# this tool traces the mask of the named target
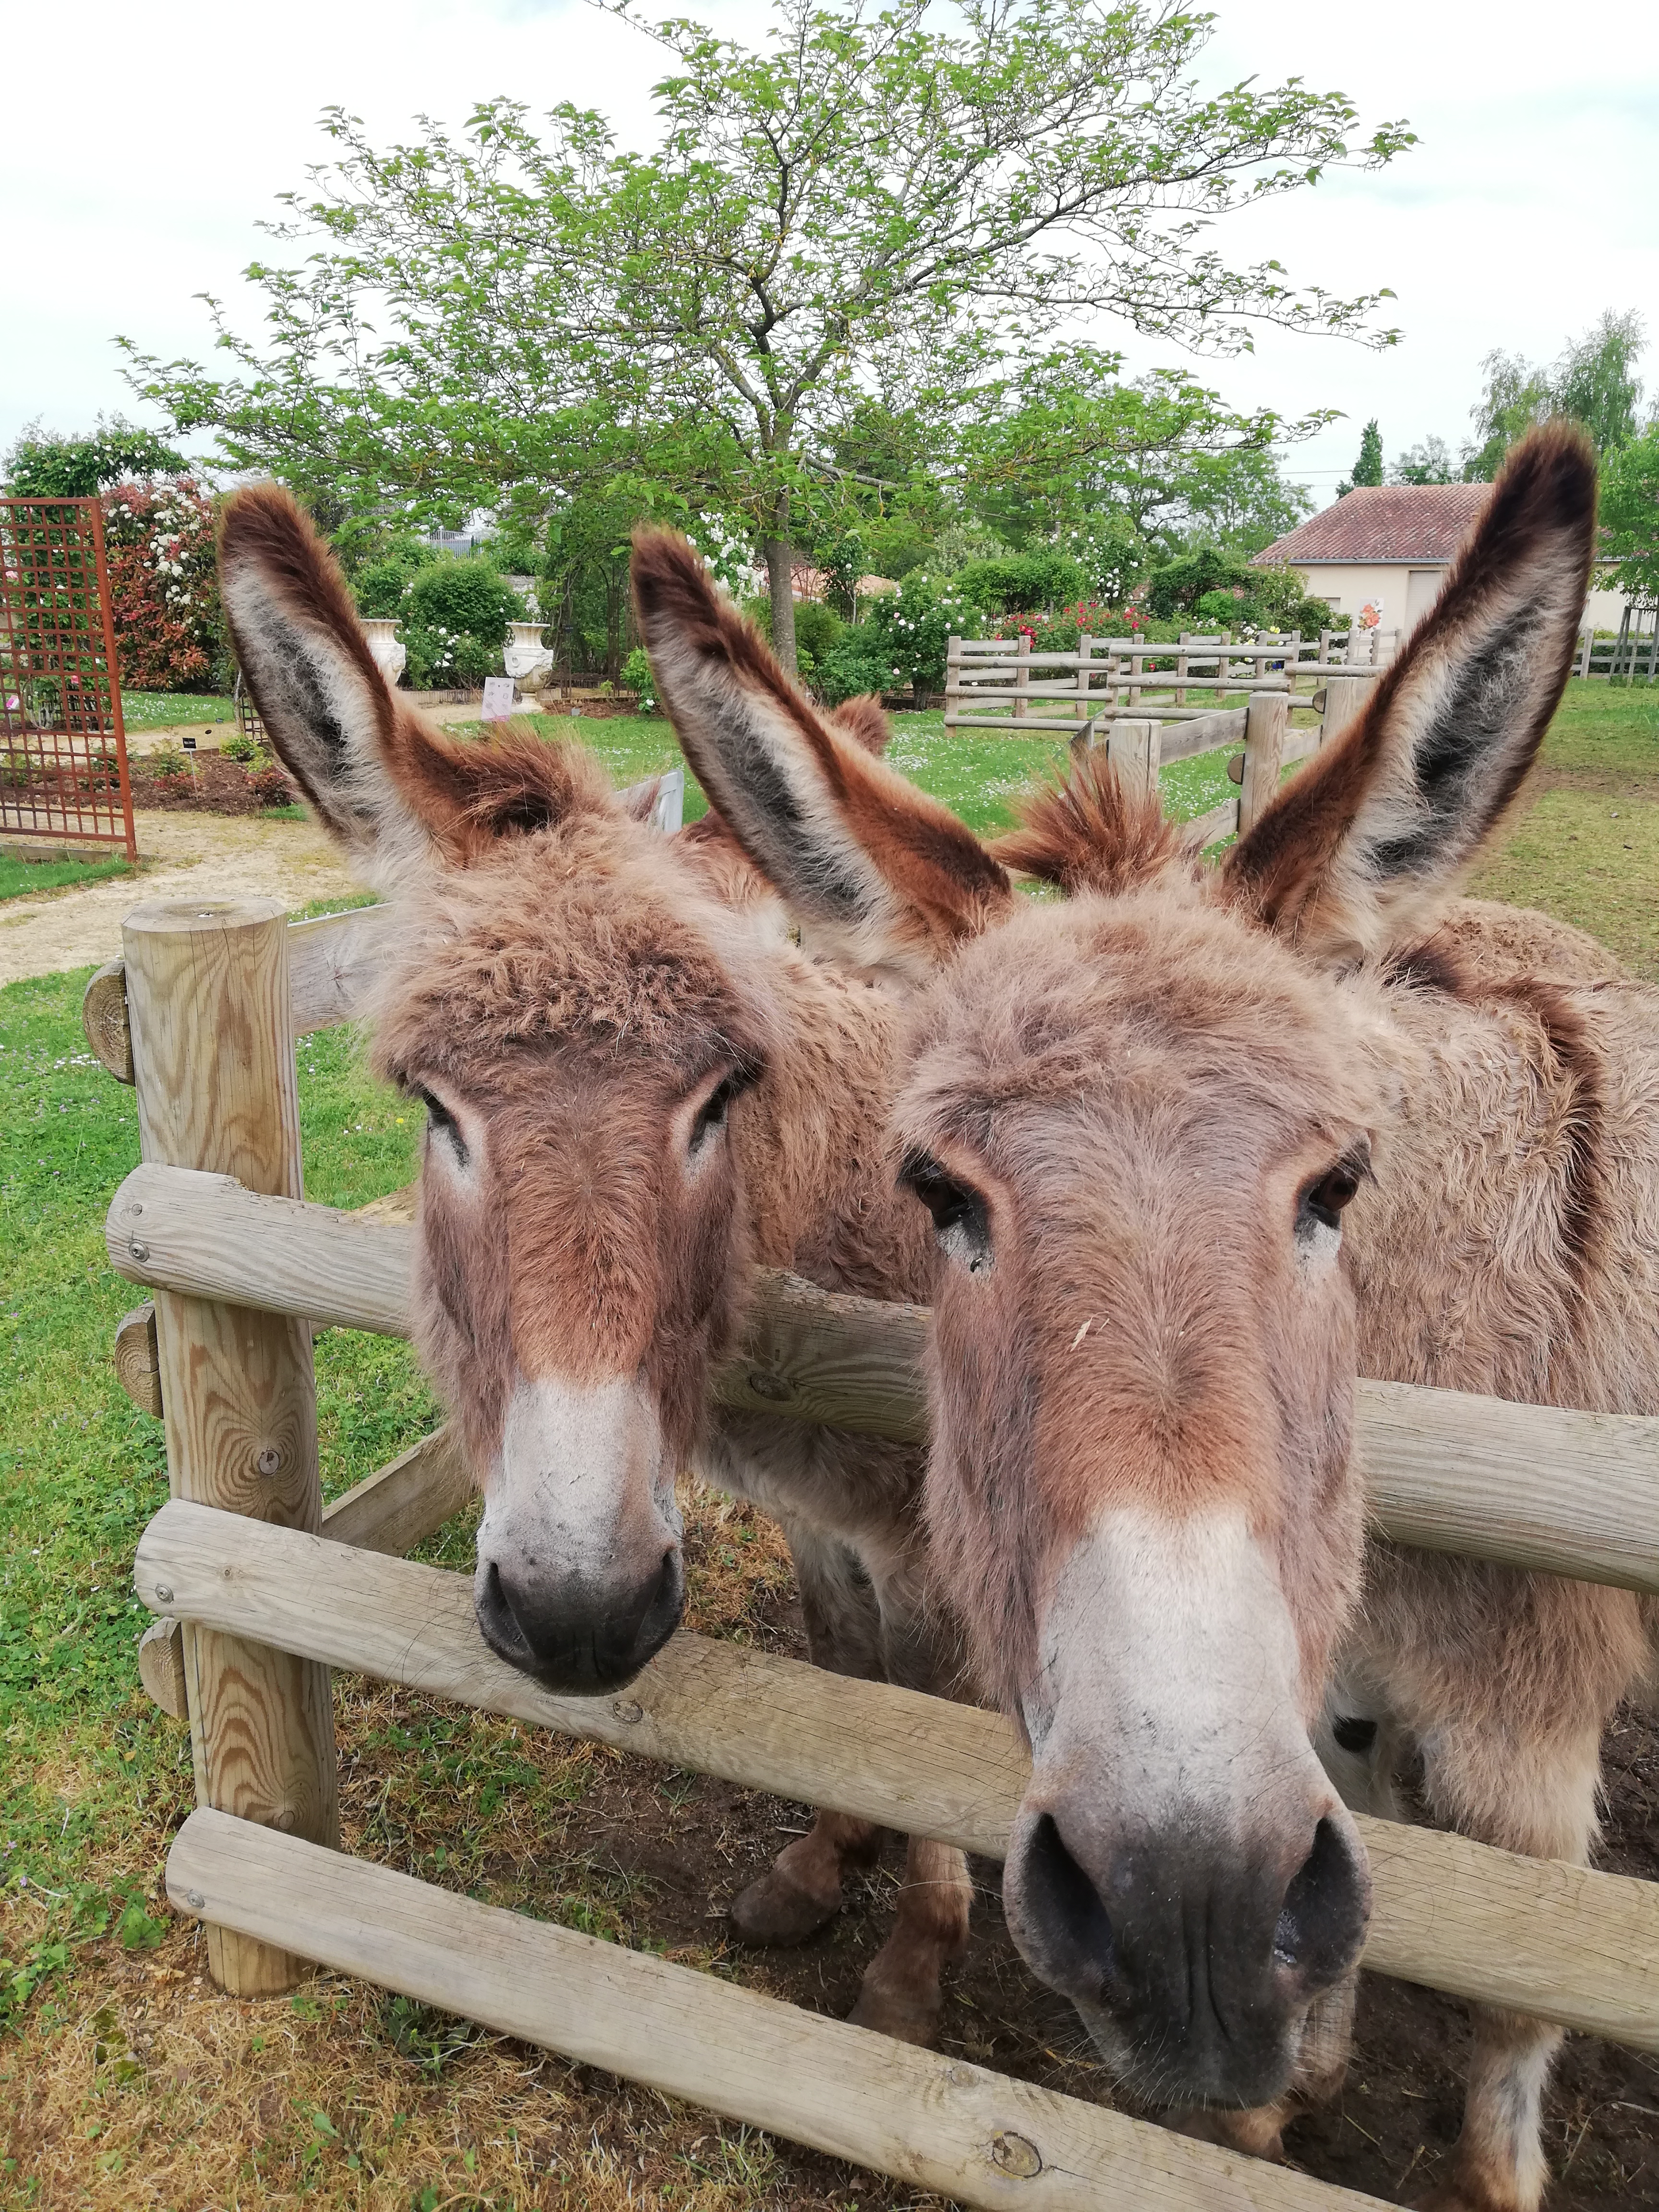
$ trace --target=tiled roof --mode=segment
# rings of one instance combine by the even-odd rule
[[[1357,562],[1399,561],[1446,562],[1452,557],[1478,518],[1492,489],[1486,483],[1443,485],[1358,487],[1253,557],[1259,563]]]

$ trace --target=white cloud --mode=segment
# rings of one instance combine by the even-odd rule
[[[133,408],[110,339],[118,331],[161,355],[204,356],[211,334],[196,292],[220,293],[252,329],[260,303],[238,279],[245,263],[275,249],[257,226],[330,150],[316,119],[332,103],[361,115],[381,140],[404,134],[421,111],[458,124],[476,100],[505,93],[542,110],[563,99],[604,108],[630,143],[650,137],[649,85],[665,67],[659,48],[579,0],[360,0],[350,7],[293,0],[273,17],[179,0],[145,8],[88,0],[72,15],[13,9],[5,38],[8,82],[51,90],[10,104],[0,146],[0,206],[6,210],[8,331],[0,355],[0,447],[34,415],[66,431],[88,427],[99,409]],[[1234,258],[1278,258],[1296,280],[1346,292],[1394,288],[1384,313],[1406,333],[1401,346],[1378,356],[1343,342],[1262,331],[1254,355],[1206,371],[1235,404],[1343,408],[1348,419],[1294,455],[1292,466],[1327,497],[1375,414],[1389,457],[1431,432],[1460,440],[1485,353],[1496,345],[1547,358],[1601,312],[1658,301],[1659,52],[1650,0],[1602,0],[1577,36],[1535,0],[1396,0],[1389,9],[1338,9],[1316,0],[1221,0],[1216,37],[1200,67],[1205,83],[1291,76],[1350,94],[1365,121],[1406,117],[1422,143],[1376,176],[1338,175],[1221,228],[1217,241]],[[705,8],[676,3],[752,39],[766,21],[760,0]],[[1170,349],[1128,342],[1133,362],[1170,358]],[[1659,327],[1648,380],[1659,386]]]

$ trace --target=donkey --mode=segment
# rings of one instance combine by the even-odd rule
[[[1349,1443],[1358,1374],[1605,1412],[1659,1413],[1659,999],[1620,974],[1528,969],[1512,942],[1484,963],[1443,927],[1460,877],[1519,788],[1562,692],[1589,569],[1595,470],[1578,434],[1555,426],[1530,438],[1507,469],[1441,595],[1351,730],[1297,777],[1218,870],[1206,871],[1158,810],[1086,763],[994,850],[999,866],[1060,885],[1066,902],[1026,902],[939,840],[932,811],[884,784],[784,686],[640,595],[653,665],[694,768],[753,860],[809,922],[896,972],[918,975],[894,1125],[903,1180],[931,1218],[944,1261],[933,1295],[927,1513],[937,1571],[964,1620],[975,1675],[1030,1741],[1034,1766],[1004,1871],[1010,1926],[1036,1973],[1073,2001],[1109,2065],[1152,2101],[1212,2108],[1209,2125],[1271,2155],[1294,2103],[1340,2081],[1369,1902],[1369,1870],[1351,1815],[1315,1752],[1322,1733],[1357,1803],[1391,1813],[1394,1757],[1413,1747],[1431,1817],[1502,1848],[1582,1863],[1595,1839],[1601,1732],[1650,1659],[1651,1618],[1632,1594],[1366,1540]],[[1433,2203],[1461,2212],[1534,2212],[1546,2184],[1540,2105],[1559,2031],[1534,2020],[1476,2008],[1465,2126]]]
[[[484,1498],[474,1593],[481,1632],[498,1655],[561,1690],[597,1696],[628,1682],[676,1628],[684,1590],[675,1478],[686,1464],[777,1516],[790,1540],[812,1658],[836,1671],[945,1690],[960,1669],[954,1631],[925,1601],[919,1449],[706,1406],[711,1370],[734,1341],[754,1266],[787,1267],[826,1288],[902,1301],[927,1297],[938,1261],[924,1221],[895,1188],[878,1141],[890,1108],[900,1009],[890,988],[812,960],[788,940],[775,899],[716,821],[667,841],[627,812],[592,757],[518,732],[486,745],[449,740],[386,689],[334,564],[286,494],[262,486],[228,502],[219,547],[223,598],[239,659],[274,746],[360,872],[396,902],[399,930],[374,1013],[377,1066],[428,1113],[416,1236],[416,1345],[457,1420]],[[932,2036],[941,1971],[965,1943],[971,1890],[959,1851],[912,1838],[893,1934],[866,1973],[854,2019],[919,2042]],[[844,1871],[873,1859],[878,1831],[828,1812],[732,1905],[738,1930],[756,1942],[802,1941],[838,1909]],[[941,806],[923,809],[957,880],[1002,872]],[[885,726],[877,702],[845,709],[836,732],[876,778]],[[765,653],[729,609],[720,615],[730,653]]]

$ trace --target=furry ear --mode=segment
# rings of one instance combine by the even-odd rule
[[[891,771],[835,719],[825,720],[783,674],[755,630],[718,597],[690,545],[668,533],[644,530],[635,536],[633,580],[641,628],[657,681],[683,747],[709,797],[750,859],[789,903],[813,944],[864,965],[888,965],[920,976],[930,971],[953,943],[981,929],[1012,901],[1008,877],[955,815]],[[866,708],[856,715],[861,732],[873,727]]]
[[[1227,859],[1224,884],[1272,926],[1324,958],[1349,962],[1425,934],[1526,775],[1564,689],[1588,586],[1595,526],[1596,476],[1590,446],[1577,428],[1556,422],[1531,434],[1512,454],[1437,600],[1345,736],[1291,783]]]
[[[390,889],[399,875],[437,855],[453,866],[477,860],[501,839],[546,828],[577,807],[608,807],[608,787],[598,766],[570,749],[545,745],[529,730],[511,728],[489,744],[464,744],[441,733],[392,693],[374,661],[339,568],[290,495],[272,484],[239,491],[228,503],[218,535],[222,594],[236,656],[272,744],[325,823],[372,881]]]
[[[1087,892],[1118,896],[1176,865],[1191,865],[1194,852],[1187,827],[1164,815],[1159,795],[1126,785],[1113,770],[1106,750],[1095,749],[1073,760],[1063,783],[1048,786],[1014,803],[1018,827],[992,842],[988,849],[1008,869],[1054,884],[1071,896]]]
[[[873,695],[863,695],[843,702],[832,710],[830,719],[836,729],[846,733],[878,759],[884,756],[891,738],[891,727],[879,699]]]

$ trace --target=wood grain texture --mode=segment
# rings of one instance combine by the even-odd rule
[[[154,1304],[148,1300],[125,1315],[117,1327],[112,1355],[118,1380],[132,1403],[155,1419],[163,1417],[160,1374],[160,1359]]]
[[[1029,1759],[1000,1716],[686,1634],[678,1635],[623,1693],[590,1700],[556,1696],[495,1657],[482,1642],[467,1577],[172,1502],[152,1520],[138,1546],[134,1583],[139,1599],[217,1624],[240,1622],[250,1632],[337,1665],[807,1803],[824,1806],[1000,1858],[1029,1775]],[[1365,1963],[1379,1971],[1659,2051],[1659,1886],[1506,1854],[1434,1831],[1360,1821],[1372,1863],[1375,1908]]]
[[[1277,795],[1288,730],[1289,696],[1258,694],[1249,702],[1237,826],[1241,837],[1252,828]]]
[[[175,1720],[188,1720],[188,1702],[183,1626],[177,1619],[164,1616],[152,1622],[138,1641],[138,1667],[142,1684],[155,1705]]]
[[[1158,723],[1151,720],[1121,718],[1111,723],[1109,731],[1109,760],[1121,785],[1133,792],[1157,793],[1161,758],[1161,733]]]
[[[149,902],[125,917],[124,953],[143,1158],[232,1177],[272,1204],[301,1193],[297,1090],[289,1015],[288,924],[275,901]],[[163,1288],[155,1293],[159,1376],[173,1495],[297,1529],[316,1530],[321,1520],[310,1328],[306,1319]],[[338,1837],[331,1686],[325,1668],[234,1633],[191,1626],[185,1633],[184,1656],[198,1801],[331,1844]],[[210,1933],[210,1966],[222,1985],[241,1996],[265,1994],[293,1984],[300,1962],[233,1933]],[[143,1200],[131,1201],[127,1222],[129,1255],[146,1250]]]
[[[296,1036],[356,1018],[392,944],[392,908],[385,904],[290,924],[288,932],[292,1030]]]
[[[131,1037],[126,1003],[124,961],[117,957],[99,966],[88,981],[82,1002],[82,1027],[94,1054],[117,1081],[130,1085],[134,1081]]]
[[[288,925],[290,951],[290,1018],[293,1035],[304,1034],[356,1018],[391,945],[391,908],[377,906]],[[82,1025],[94,1054],[116,1080],[130,1085],[135,1080],[124,958],[104,963],[89,981],[82,1004]]]
[[[441,1528],[474,1494],[471,1471],[459,1437],[447,1425],[422,1439],[324,1509],[321,1532],[332,1541],[399,1557]]]
[[[1176,2136],[1149,2124],[797,2008],[678,1965],[447,1893],[411,1877],[201,1811],[187,1820],[168,1854],[167,1893],[178,1911],[235,1924],[268,1942],[302,1942],[316,1961],[683,2100],[991,2212],[1332,2212],[1378,2206],[1376,2200]]]
[[[1325,686],[1325,702],[1320,735],[1321,746],[1334,742],[1364,708],[1378,671],[1370,675],[1333,674]]]
[[[1640,1590],[1659,1592],[1659,1419],[1590,1414],[1365,1380],[1358,1388],[1355,1448],[1376,1528],[1399,1540]],[[258,1198],[222,1178],[145,1164],[129,1175],[112,1201],[106,1236],[112,1266],[128,1278],[218,1298],[252,1299],[276,1312],[396,1335],[408,1334],[412,1232],[292,1200]],[[738,1358],[715,1379],[719,1401],[909,1442],[926,1437],[926,1407],[918,1362],[927,1324],[925,1310],[830,1295],[790,1276],[761,1270],[751,1304],[747,1344],[755,1356]],[[133,1255],[140,1229],[146,1257]]]

